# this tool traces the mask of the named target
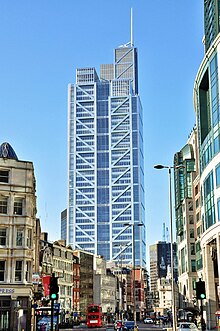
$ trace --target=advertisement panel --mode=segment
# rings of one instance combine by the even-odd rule
[[[50,280],[51,276],[42,276],[42,281],[44,289],[44,295],[45,297],[50,295],[50,290],[49,286],[50,284]]]

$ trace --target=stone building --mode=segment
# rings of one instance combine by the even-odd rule
[[[74,255],[78,257],[80,266],[80,274],[79,278],[80,278],[79,290],[80,294],[79,303],[79,309],[81,316],[82,320],[86,318],[87,306],[92,303],[94,303],[93,297],[94,279],[94,254],[79,250],[74,250]]]
[[[106,262],[103,258],[102,256],[94,256],[95,269],[94,272],[94,293],[93,297],[94,299],[94,303],[101,304],[103,313],[105,313],[109,312],[114,313],[116,308],[116,295],[117,283],[117,279],[110,270],[109,268],[107,272],[106,266]]]
[[[19,330],[29,331],[31,323],[32,276],[33,272],[35,255],[34,254],[34,242],[36,226],[36,203],[34,170],[32,162],[24,161],[19,160],[12,147],[7,143],[3,143],[0,147],[0,317],[1,325],[4,326],[4,330],[9,331]]]
[[[59,299],[61,311],[65,311],[68,315],[72,311],[73,303],[73,293],[72,289],[73,285],[73,263],[74,257],[73,250],[70,246],[66,246],[65,240],[58,240],[53,243],[53,272],[58,279],[59,293]]]

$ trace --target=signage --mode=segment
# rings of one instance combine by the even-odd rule
[[[0,288],[0,294],[11,294],[15,292],[15,289],[13,288]]]
[[[32,281],[33,285],[38,285],[40,280],[40,277],[38,273],[33,273],[32,276]]]

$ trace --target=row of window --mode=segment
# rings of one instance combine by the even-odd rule
[[[32,246],[32,231],[31,229],[17,228],[16,230],[15,245],[18,247],[23,247],[25,246],[31,248]],[[0,246],[6,246],[6,248],[9,244],[9,229],[7,228],[0,228]]]
[[[72,263],[61,260],[54,259],[54,264],[55,268],[61,269],[67,271],[72,271],[73,265]]]
[[[13,210],[13,214],[16,215],[23,215],[24,210],[24,199],[22,198],[15,198],[14,201]],[[8,214],[8,197],[6,197],[0,196],[0,214]]]
[[[15,261],[15,264],[13,268],[8,268],[7,266],[7,262],[4,260],[0,260],[0,282],[2,282],[6,281],[7,274],[8,272],[12,272],[14,273],[13,276],[15,282],[27,281],[28,282],[32,281],[31,274],[32,276],[31,267],[31,261],[27,261],[19,260]]]

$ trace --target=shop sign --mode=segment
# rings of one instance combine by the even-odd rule
[[[0,288],[0,294],[11,294],[15,292],[15,289],[13,288]]]
[[[40,277],[38,273],[33,273],[32,276],[32,282],[34,285],[38,285],[39,283]]]

